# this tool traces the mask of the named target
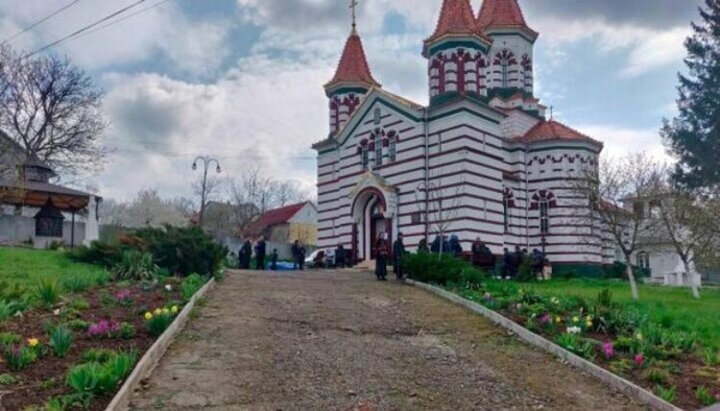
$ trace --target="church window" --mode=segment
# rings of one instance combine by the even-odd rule
[[[375,166],[379,166],[383,164],[383,151],[382,138],[381,133],[377,132],[375,136],[374,142],[375,146]]]
[[[363,169],[367,169],[369,165],[369,152],[368,148],[365,144],[361,149],[361,164]]]
[[[422,213],[420,212],[415,212],[411,214],[411,224],[421,224],[422,222]]]
[[[375,125],[379,125],[381,122],[381,112],[380,108],[375,108],[374,113],[374,119],[373,121]]]
[[[510,87],[510,83],[511,81],[510,76],[511,66],[516,65],[517,61],[511,50],[504,49],[496,54],[493,64],[500,67],[499,75],[500,75],[499,80],[501,84],[501,87],[505,88]]]
[[[547,197],[541,198],[539,203],[540,215],[540,228],[541,234],[545,234],[549,233],[549,202]]]
[[[504,227],[504,231],[507,232],[509,231],[509,210],[508,199],[506,196],[503,200],[503,207]]]
[[[389,159],[391,162],[395,162],[397,158],[397,135],[394,134],[390,137],[389,142]]]

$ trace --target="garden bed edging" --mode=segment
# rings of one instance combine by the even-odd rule
[[[613,388],[654,409],[662,411],[677,411],[681,409],[655,395],[649,391],[582,358],[529,330],[500,314],[481,305],[435,286],[406,278],[406,283],[425,290],[464,307],[489,319],[494,323],[512,332],[525,341],[558,357],[577,368]],[[710,411],[720,411],[711,407]]]
[[[215,285],[215,281],[212,277],[200,290],[198,290],[184,307],[173,322],[153,344],[142,357],[135,367],[133,371],[120,389],[114,397],[111,403],[106,407],[105,411],[116,411],[127,410],[133,394],[140,384],[143,379],[150,374],[189,319],[190,314],[194,307],[198,299],[202,297],[207,291]]]

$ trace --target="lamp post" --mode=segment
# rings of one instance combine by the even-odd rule
[[[192,169],[197,170],[199,159],[202,163],[203,167],[203,176],[201,188],[201,203],[199,219],[199,226],[202,227],[204,219],[204,215],[206,202],[207,188],[207,182],[208,170],[213,161],[216,165],[216,171],[218,174],[221,173],[221,167],[218,160],[215,158],[203,156],[198,156],[194,161],[192,165]]]

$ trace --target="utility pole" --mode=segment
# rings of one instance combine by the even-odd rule
[[[192,165],[192,170],[197,170],[198,164],[197,166],[198,160],[202,161],[203,165],[203,177],[201,185],[201,203],[199,219],[199,226],[202,227],[203,225],[205,208],[206,204],[207,186],[207,182],[208,170],[213,161],[216,165],[216,171],[218,174],[221,173],[221,167],[218,160],[215,158],[203,156],[198,156],[194,161]]]

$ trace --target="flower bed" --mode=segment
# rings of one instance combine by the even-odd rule
[[[21,315],[0,320],[0,391],[9,392],[0,396],[0,408],[17,410],[32,407],[52,409],[63,409],[77,406],[93,410],[103,410],[134,367],[135,363],[169,325],[182,307],[185,295],[197,290],[197,275],[184,280],[173,277],[151,282],[108,282],[76,293],[58,294],[55,303],[44,303],[36,297],[29,300],[33,302],[23,310]]]
[[[697,409],[720,402],[720,353],[713,348],[703,348],[693,332],[666,328],[661,324],[650,321],[647,316],[627,305],[614,302],[610,290],[603,290],[594,300],[537,293],[531,285],[522,286],[512,282],[492,279],[485,279],[476,283],[446,284],[445,289],[500,313],[520,325],[554,342],[558,345],[584,358],[653,392],[665,400],[685,409]]]

